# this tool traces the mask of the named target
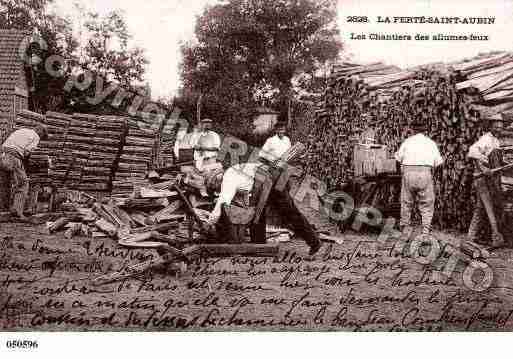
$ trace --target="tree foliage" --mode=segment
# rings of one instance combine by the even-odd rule
[[[45,46],[33,45],[30,50],[36,57],[38,63],[31,69],[29,76],[32,80],[33,85],[31,97],[32,105],[36,111],[41,112],[62,108],[68,100],[63,92],[65,77],[71,73],[71,66],[67,69],[60,69],[65,72],[63,78],[57,78],[49,75],[44,66],[46,59],[52,55],[58,55],[64,58],[71,64],[73,63],[73,53],[77,47],[77,41],[73,36],[70,22],[63,18],[47,11],[48,6],[53,3],[53,0],[0,0],[0,27],[6,29],[14,29],[26,31],[40,37],[44,42]]]
[[[85,20],[83,26],[86,37],[85,44],[82,44],[78,55],[80,68],[89,70],[95,75],[92,85],[85,91],[74,90],[74,99],[72,106],[76,111],[100,113],[109,113],[124,112],[131,98],[140,93],[145,96],[144,81],[145,68],[148,63],[142,48],[130,46],[131,36],[121,11],[115,10],[103,16],[95,12],[82,12],[82,16]],[[108,83],[116,83],[130,94],[118,107],[114,108],[110,105],[117,91],[110,94],[105,101],[99,104],[91,104],[88,99],[94,96],[96,89],[108,88]]]
[[[85,43],[81,43],[74,32],[72,21],[49,12],[48,7],[53,4],[53,0],[0,0],[0,28],[24,30],[39,36],[43,39],[46,46],[32,46],[31,51],[39,60],[29,70],[33,85],[31,97],[33,110],[43,113],[49,110],[68,112],[78,111],[91,112],[115,112],[109,106],[107,101],[97,105],[92,105],[87,101],[88,97],[94,96],[98,75],[104,78],[103,87],[107,87],[109,82],[115,81],[124,87],[135,92],[142,89],[145,71],[145,67],[148,62],[142,49],[130,45],[131,37],[122,13],[114,10],[103,17],[96,13],[82,11],[81,15],[84,25]],[[75,74],[87,69],[92,72],[95,80],[86,91],[79,90],[65,91],[66,82]],[[53,70],[60,70],[63,76],[59,77],[51,76],[45,67],[46,60],[53,55],[57,55],[64,59],[65,66],[58,62],[54,63]]]
[[[145,66],[149,63],[145,57],[143,49],[129,46],[129,41],[131,37],[124,19],[123,14],[119,11],[113,11],[102,17],[97,13],[89,13],[85,26],[88,32],[88,39],[85,48],[85,58],[82,59],[87,68],[103,74],[107,79],[116,81],[125,86],[130,86],[142,83],[145,70]]]
[[[182,49],[183,58],[181,72],[184,92],[203,94],[219,104],[225,111],[239,116],[237,109],[260,103],[272,104],[285,112],[287,100],[293,95],[293,78],[302,73],[311,73],[328,62],[336,59],[342,47],[336,22],[336,0],[229,0],[223,3],[208,7],[197,20],[195,31],[196,41],[183,44]]]

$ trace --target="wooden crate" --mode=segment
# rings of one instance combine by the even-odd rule
[[[396,170],[396,165],[395,160],[388,157],[387,147],[383,145],[356,144],[354,148],[354,177],[369,176],[374,176],[385,173],[394,173]]]
[[[194,159],[194,150],[191,148],[180,148],[179,151],[178,161],[181,162],[186,162],[193,161]]]

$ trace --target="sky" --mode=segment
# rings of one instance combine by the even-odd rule
[[[381,62],[403,68],[434,62],[450,62],[474,56],[481,52],[500,50],[513,51],[513,0],[338,0],[338,22],[345,48],[343,58],[362,63]],[[89,10],[93,10],[103,14],[115,9],[122,9],[135,45],[143,47],[150,62],[147,68],[146,78],[150,85],[153,97],[172,96],[180,86],[178,70],[180,59],[180,42],[193,39],[196,16],[200,15],[206,5],[218,2],[211,0],[79,0],[80,5]],[[376,22],[377,16],[424,16],[495,17],[495,24],[489,25],[384,24]],[[439,33],[468,35],[472,33],[488,35],[489,41],[403,41],[351,40],[351,33],[368,35],[370,33],[409,34],[413,36],[418,33],[430,35]],[[61,15],[75,16],[72,0],[56,0],[56,12]],[[368,23],[348,23],[347,16],[367,16]]]

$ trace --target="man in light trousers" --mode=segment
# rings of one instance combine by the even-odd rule
[[[435,197],[433,179],[433,172],[434,168],[441,165],[443,161],[437,145],[429,137],[425,136],[426,126],[421,121],[415,121],[410,125],[415,134],[404,141],[395,155],[396,160],[401,164],[402,178],[401,201],[401,217],[400,224],[401,230],[411,226],[411,213],[414,206],[414,202],[417,201],[422,220],[422,234],[429,235],[431,231],[431,226],[434,210]]]

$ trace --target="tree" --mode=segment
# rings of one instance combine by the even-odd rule
[[[94,96],[98,77],[104,78],[103,87],[107,87],[109,82],[116,82],[129,91],[136,93],[142,93],[145,87],[144,80],[145,67],[148,62],[142,49],[129,46],[130,36],[123,15],[120,11],[114,11],[102,17],[95,13],[87,13],[82,8],[80,16],[84,23],[85,42],[81,44],[73,32],[72,22],[48,11],[49,5],[53,4],[53,0],[0,0],[0,27],[27,31],[41,37],[46,46],[31,46],[30,52],[39,58],[38,63],[28,68],[33,87],[31,95],[31,108],[37,112],[44,113],[49,110],[54,111],[71,112],[75,111],[104,113],[123,112],[123,106],[113,110],[108,99],[99,104],[91,105],[86,99]],[[85,91],[75,89],[65,91],[65,84],[72,75],[85,70],[93,71],[95,80]],[[57,77],[50,75],[45,67],[46,58],[55,54],[65,60],[65,65],[55,62],[53,70],[60,70],[63,76]]]
[[[31,52],[39,58],[39,63],[27,68],[32,83],[31,106],[33,110],[43,113],[49,110],[59,110],[66,106],[69,100],[63,90],[66,76],[71,75],[71,69],[76,62],[73,54],[78,45],[72,33],[70,22],[57,15],[48,13],[47,8],[54,0],[0,0],[0,28],[23,30],[41,37],[46,46],[31,46]],[[68,64],[63,77],[57,78],[49,75],[44,66],[46,59],[52,55],[58,55],[67,60]]]
[[[122,13],[118,10],[109,13],[102,17],[97,13],[88,13],[88,20],[84,23],[88,33],[88,38],[84,56],[82,60],[89,70],[94,70],[102,74],[109,80],[114,80],[125,86],[143,85],[145,66],[149,63],[145,57],[143,49],[136,47],[129,47],[129,41],[131,37]]]
[[[75,7],[80,11],[83,22],[83,28],[86,42],[80,47],[78,56],[80,68],[93,72],[96,76],[92,84],[87,91],[74,91],[73,108],[78,111],[104,113],[123,112],[129,98],[139,94],[149,97],[147,85],[144,81],[145,68],[148,62],[143,49],[136,47],[132,47],[128,44],[132,37],[129,31],[121,11],[116,10],[102,16],[94,12],[86,12],[82,9]],[[108,84],[114,82],[132,94],[116,109],[111,108],[109,99],[99,104],[91,105],[86,99],[93,96],[97,86],[98,77],[102,78],[104,88],[108,87]],[[117,92],[113,92],[109,97],[111,99]]]
[[[231,112],[237,107],[254,105],[260,101],[277,106],[286,115],[288,101],[293,95],[292,78],[302,73],[311,73],[328,62],[336,59],[342,48],[336,23],[336,0],[229,0],[224,3],[208,7],[197,20],[195,31],[196,41],[187,43],[182,46],[183,57],[181,71],[184,91],[204,94]]]

